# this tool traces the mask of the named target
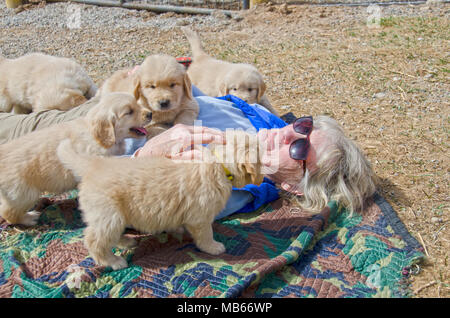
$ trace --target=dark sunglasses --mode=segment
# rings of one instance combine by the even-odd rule
[[[306,163],[305,161],[307,157],[310,145],[310,138],[309,138],[313,128],[313,116],[307,116],[296,119],[293,124],[294,131],[301,134],[308,136],[306,139],[298,139],[291,143],[289,151],[291,158],[295,160],[300,160],[304,161],[303,164],[305,170],[306,168]]]

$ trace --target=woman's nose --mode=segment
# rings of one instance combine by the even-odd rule
[[[282,139],[285,144],[289,144],[298,139],[305,138],[304,136],[294,131],[293,126],[294,125],[289,125],[283,128]]]

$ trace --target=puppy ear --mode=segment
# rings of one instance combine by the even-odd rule
[[[184,74],[183,83],[183,87],[185,92],[185,96],[187,96],[187,98],[192,100],[193,99],[192,92],[192,86],[191,81],[187,73]]]
[[[264,176],[263,175],[257,165],[253,163],[244,163],[243,162],[242,167],[246,173],[247,177],[248,175],[250,180],[249,180],[251,184],[260,185],[263,181]]]
[[[264,94],[266,89],[266,86],[263,80],[261,80],[260,85],[258,91],[257,98],[257,102],[259,102]]]
[[[222,82],[219,87],[219,96],[223,96],[228,95],[229,91],[226,83],[224,82]]]
[[[91,123],[90,127],[91,133],[95,139],[102,147],[106,148],[110,148],[114,145],[116,140],[115,135],[115,124],[116,120],[115,116],[108,116],[98,116],[91,119]]]
[[[140,83],[140,79],[138,75],[135,75],[133,78],[133,83],[134,87],[133,94],[137,102],[139,99],[141,94],[140,91],[141,87]]]

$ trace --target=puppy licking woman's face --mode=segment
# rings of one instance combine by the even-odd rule
[[[123,93],[110,93],[103,95],[99,103],[89,111],[86,117],[89,119],[91,133],[98,143],[105,148],[109,148],[113,146],[117,140],[122,140],[127,137],[134,138],[144,137],[147,133],[143,127],[148,123],[152,113],[139,105],[131,94]]]

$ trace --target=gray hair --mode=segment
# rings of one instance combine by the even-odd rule
[[[314,118],[314,124],[313,129],[318,129],[325,133],[326,137],[329,142],[325,143],[317,152],[317,163],[318,169],[311,173],[307,170],[299,186],[303,189],[304,197],[299,203],[303,209],[319,212],[326,206],[329,201],[334,200],[338,202],[346,208],[351,213],[361,211],[364,207],[365,202],[367,198],[373,195],[376,190],[375,181],[375,176],[370,163],[355,142],[348,138],[339,124],[332,118],[325,116],[318,116]]]

